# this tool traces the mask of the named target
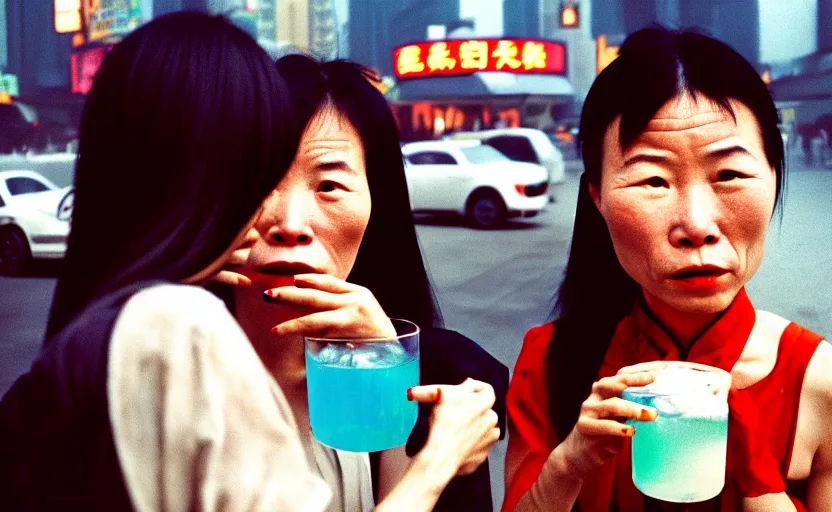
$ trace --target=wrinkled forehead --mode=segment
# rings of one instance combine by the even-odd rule
[[[621,115],[610,124],[605,137],[605,147],[607,151],[616,146],[622,153],[640,144],[654,145],[683,144],[692,148],[699,148],[732,137],[740,137],[755,147],[762,148],[762,138],[760,128],[754,115],[743,103],[729,99],[730,110],[712,99],[700,94],[695,96],[686,93],[670,100],[659,109],[630,147],[621,149],[620,143]]]

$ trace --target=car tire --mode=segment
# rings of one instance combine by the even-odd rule
[[[9,276],[16,276],[21,274],[27,267],[31,259],[31,252],[25,236],[18,229],[12,228],[0,229],[0,275]]]
[[[507,216],[507,210],[504,202],[498,193],[490,190],[474,192],[467,202],[466,215],[470,224],[477,229],[493,229],[501,226],[505,223]]]

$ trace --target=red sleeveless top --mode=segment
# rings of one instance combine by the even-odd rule
[[[742,497],[787,491],[799,510],[805,510],[801,503],[804,496],[805,482],[788,482],[787,477],[796,430],[800,396],[806,369],[822,338],[791,322],[781,336],[775,366],[768,376],[742,390],[732,389],[729,399],[730,408],[727,481],[722,494],[706,504],[697,504],[695,510],[732,511]],[[532,329],[527,333],[509,390],[507,399],[509,438],[506,467],[506,496],[502,511],[512,511],[537,478],[548,456],[559,442],[548,411],[546,365],[548,348],[555,326],[550,323]],[[623,366],[656,360],[684,360],[715,366],[730,372],[743,350],[755,323],[756,313],[743,288],[728,309],[697,339],[687,357],[683,359],[670,334],[640,304],[617,326],[598,378],[614,375]],[[641,494],[632,483],[629,442],[622,452],[586,478],[578,499],[581,512],[604,512],[617,509],[626,512],[640,512],[662,508],[660,503]]]

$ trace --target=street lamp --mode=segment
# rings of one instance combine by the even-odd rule
[[[561,3],[560,23],[561,27],[568,28],[577,28],[580,24],[578,3],[576,1],[568,0],[563,0]]]

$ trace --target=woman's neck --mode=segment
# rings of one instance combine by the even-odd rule
[[[285,393],[305,392],[306,382],[306,374],[303,338],[301,336],[279,337],[271,333],[271,329],[279,323],[293,316],[288,307],[265,303],[258,290],[242,288],[235,293],[235,316],[267,370],[274,377]]]
[[[702,314],[682,312],[648,294],[644,294],[643,299],[649,311],[660,324],[673,338],[683,353],[689,352],[693,344],[714,321],[721,313],[712,313]]]

